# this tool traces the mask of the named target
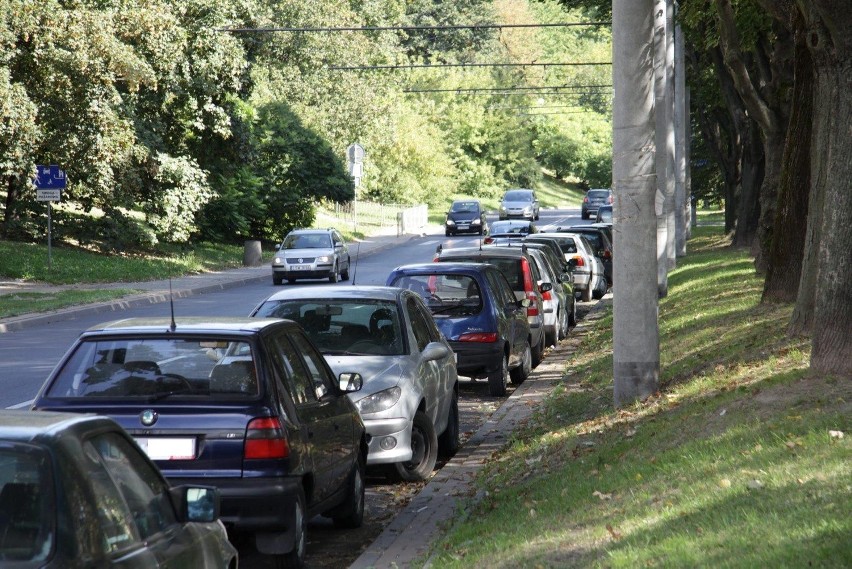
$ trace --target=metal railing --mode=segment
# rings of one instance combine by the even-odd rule
[[[342,204],[334,204],[334,215],[350,225],[353,231],[362,231],[374,229],[396,230],[397,236],[418,231],[428,223],[428,206],[422,205],[413,206],[402,204],[384,204],[372,202],[353,201]]]

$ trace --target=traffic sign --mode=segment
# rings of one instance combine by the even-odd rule
[[[31,180],[37,189],[61,189],[66,187],[66,176],[64,170],[61,170],[58,165],[37,165],[36,170],[37,170],[36,177]]]
[[[365,154],[365,150],[359,143],[354,143],[349,145],[347,149],[347,154],[348,162],[355,164],[363,162]]]
[[[57,202],[61,201],[61,189],[47,189],[37,188],[36,190],[37,194],[36,199],[38,201],[42,201]]]

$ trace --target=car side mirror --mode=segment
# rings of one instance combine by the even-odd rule
[[[551,291],[553,287],[551,282],[544,282],[539,285],[539,289],[541,293]]]
[[[361,390],[363,386],[363,378],[358,372],[344,372],[339,375],[339,386],[340,390],[347,393],[354,392]]]
[[[191,522],[208,523],[216,521],[220,516],[220,496],[218,490],[214,487],[188,486],[183,485],[169,488],[170,495],[182,522]]]
[[[451,353],[447,346],[439,342],[431,342],[422,350],[422,356],[424,360],[429,361],[438,360],[446,357]]]
[[[274,248],[277,252],[278,251],[281,249],[281,244],[276,244]]]

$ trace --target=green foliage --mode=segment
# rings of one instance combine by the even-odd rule
[[[206,173],[200,169],[193,159],[185,157],[175,157],[159,153],[156,157],[157,172],[153,177],[159,188],[144,205],[147,220],[163,240],[174,243],[187,242],[195,229],[195,216],[201,207],[210,200],[213,194],[208,183]]]

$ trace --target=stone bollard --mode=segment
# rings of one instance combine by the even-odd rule
[[[262,263],[261,241],[257,240],[247,240],[244,244],[244,249],[243,266],[260,266]]]

